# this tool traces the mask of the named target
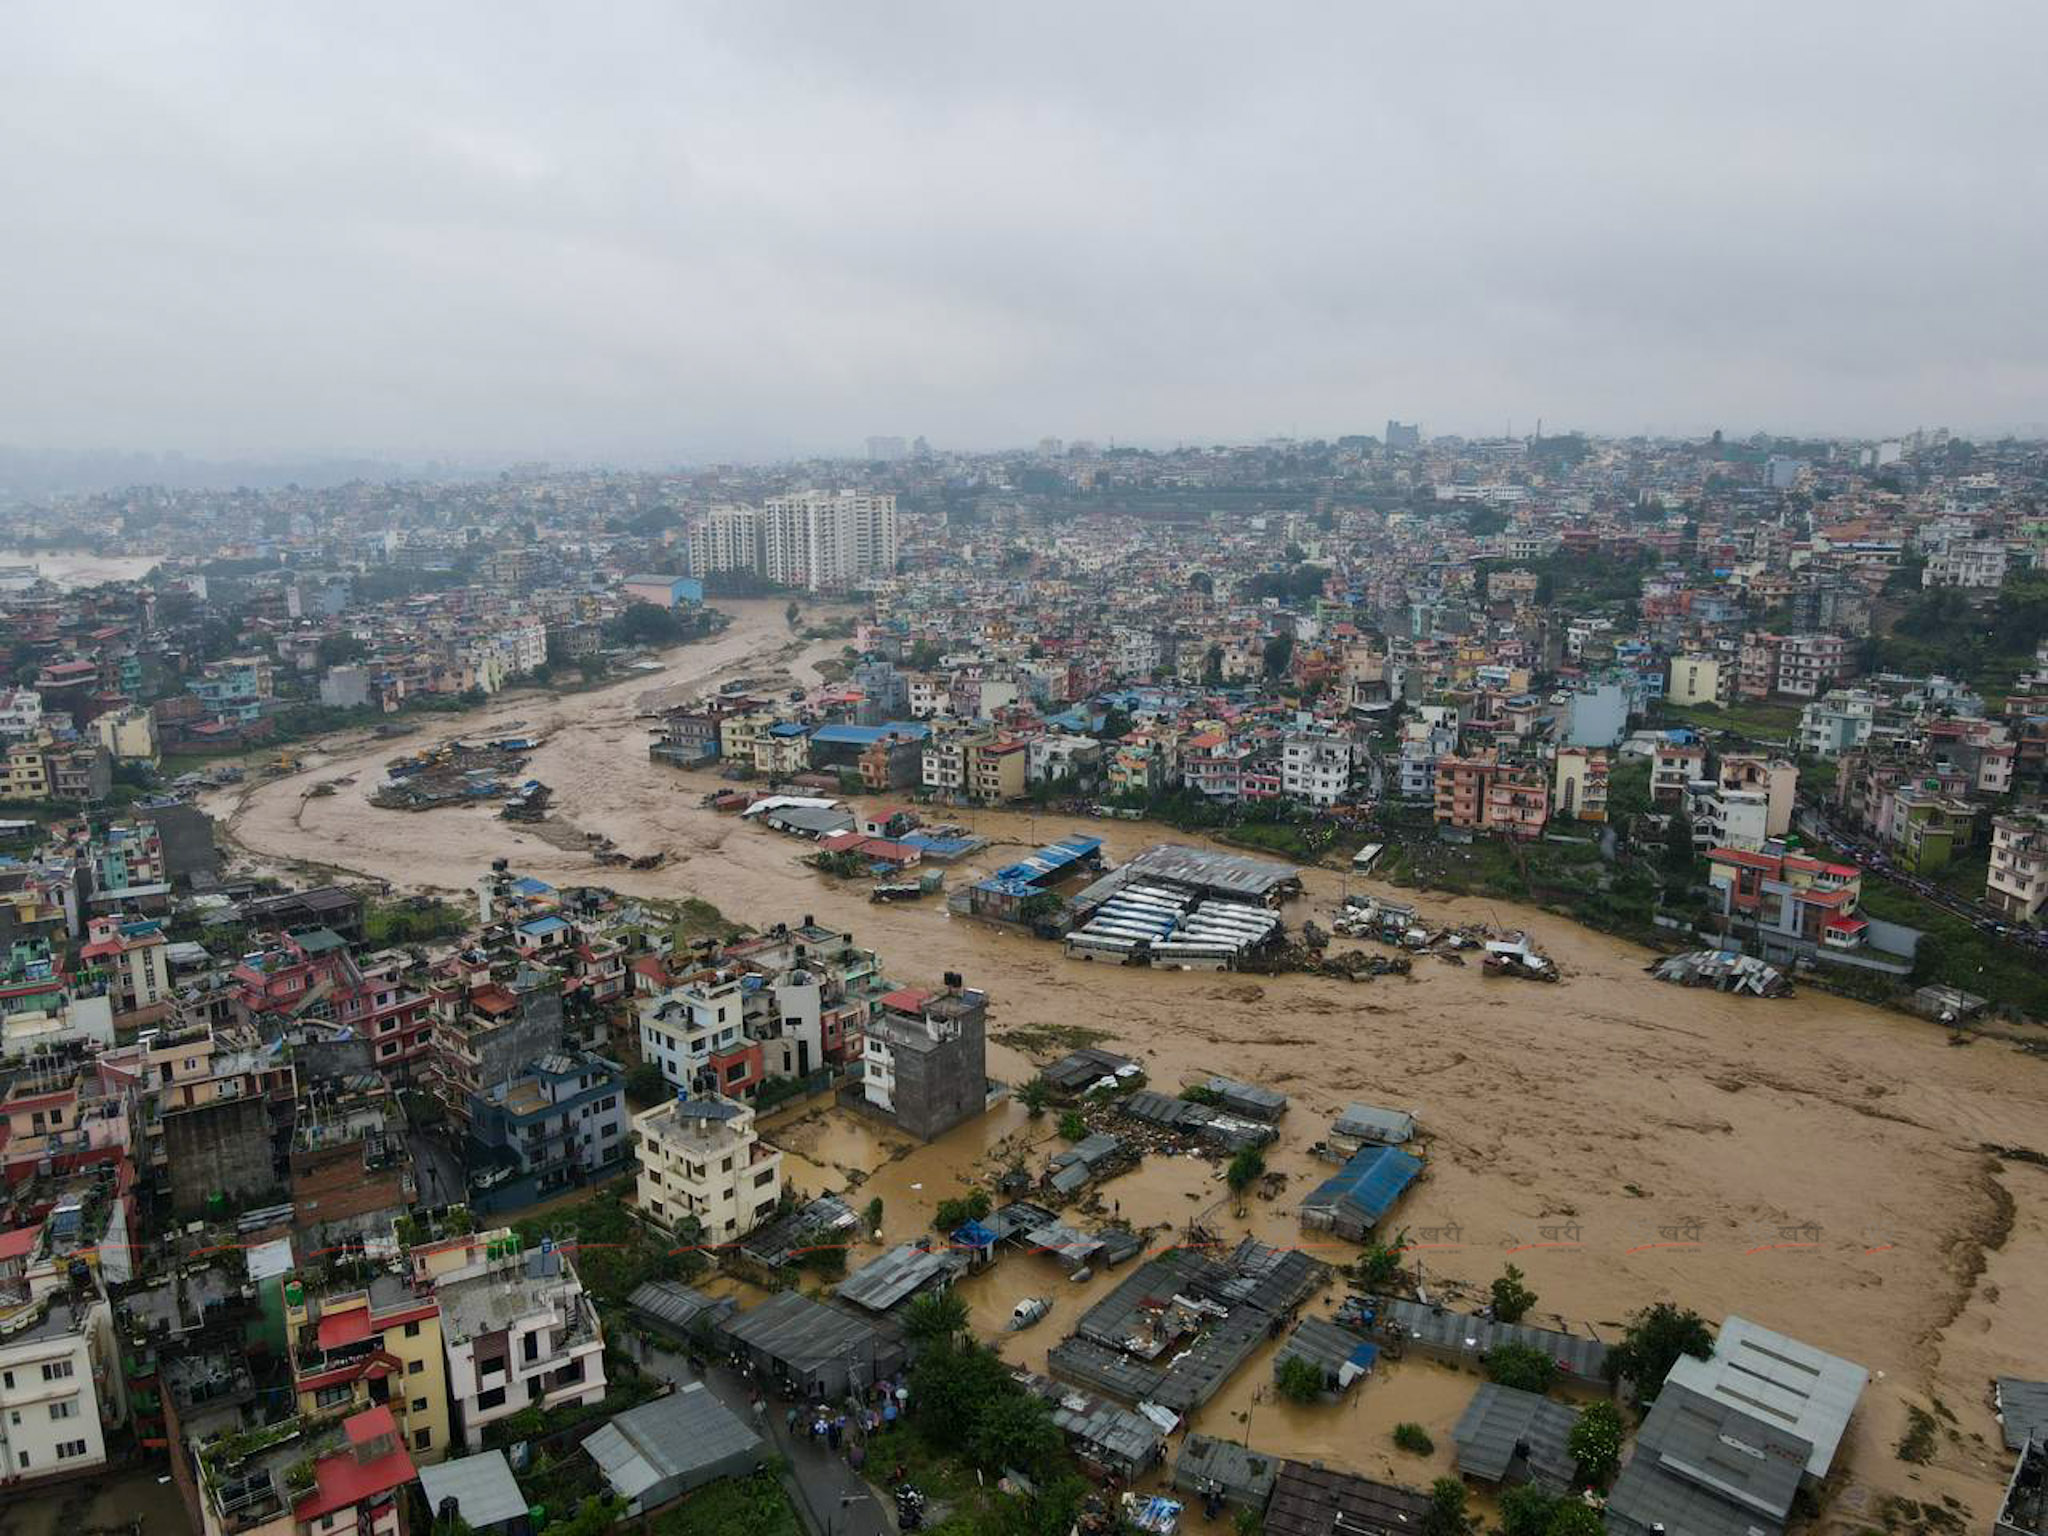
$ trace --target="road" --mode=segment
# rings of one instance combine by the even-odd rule
[[[738,1372],[716,1364],[699,1373],[685,1357],[649,1347],[641,1358],[647,1371],[679,1385],[702,1380],[740,1418],[754,1424],[787,1464],[786,1483],[810,1536],[893,1536],[894,1526],[884,1499],[838,1453],[811,1441],[807,1434],[791,1435],[784,1420],[786,1405],[772,1398],[759,1418],[752,1411],[753,1388]]]

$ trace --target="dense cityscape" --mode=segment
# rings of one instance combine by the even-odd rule
[[[859,459],[648,472],[548,468],[271,490],[16,491],[0,505],[5,761],[0,1433],[10,1503],[155,1532],[598,1531],[1189,1530],[1570,1533],[2040,1530],[2048,1396],[2009,1328],[2039,1305],[2038,1060],[2048,1042],[2048,445],[1922,430],[1889,440],[1439,436],[1394,420],[1375,434],[1162,451],[1061,442],[983,454],[876,436]],[[1821,1138],[1861,1149],[1820,1168],[1805,1153]]]

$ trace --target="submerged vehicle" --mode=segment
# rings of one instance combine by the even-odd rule
[[[1049,1297],[1028,1297],[1015,1304],[1008,1325],[1009,1330],[1016,1331],[1027,1328],[1041,1319],[1051,1310],[1052,1303]]]

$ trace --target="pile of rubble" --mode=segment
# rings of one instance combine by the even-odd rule
[[[516,779],[538,742],[521,736],[474,744],[457,741],[391,760],[386,766],[388,781],[371,794],[371,803],[381,808],[417,811],[500,798],[527,788]]]
[[[1719,991],[1767,997],[1789,997],[1793,989],[1790,980],[1775,968],[1756,958],[1729,951],[1704,950],[1666,957],[1645,968],[1659,980],[1690,987],[1711,987]]]
[[[1305,944],[1289,942],[1252,953],[1239,960],[1238,969],[1245,973],[1270,975],[1297,973],[1355,982],[1385,975],[1409,975],[1412,969],[1412,959],[1406,955],[1388,956],[1353,950],[1332,954]]]

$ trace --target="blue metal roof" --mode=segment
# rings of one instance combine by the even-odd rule
[[[878,726],[863,726],[844,723],[821,725],[812,732],[813,740],[827,744],[867,746],[893,736],[913,740],[924,740],[929,734],[929,727],[913,722],[892,722]]]
[[[783,722],[770,727],[768,734],[772,736],[788,738],[802,736],[808,734],[808,727],[794,722]]]
[[[519,925],[518,931],[529,935],[538,936],[564,930],[569,926],[560,917],[546,916]]]
[[[1314,1190],[1307,1203],[1319,1205],[1344,1203],[1360,1213],[1376,1225],[1423,1170],[1420,1160],[1399,1148],[1376,1146],[1365,1148],[1352,1156],[1343,1167]]]
[[[1092,854],[1102,846],[1102,839],[1092,836],[1074,835],[1047,845],[1023,859],[996,871],[996,878],[1031,882],[1061,872]]]

